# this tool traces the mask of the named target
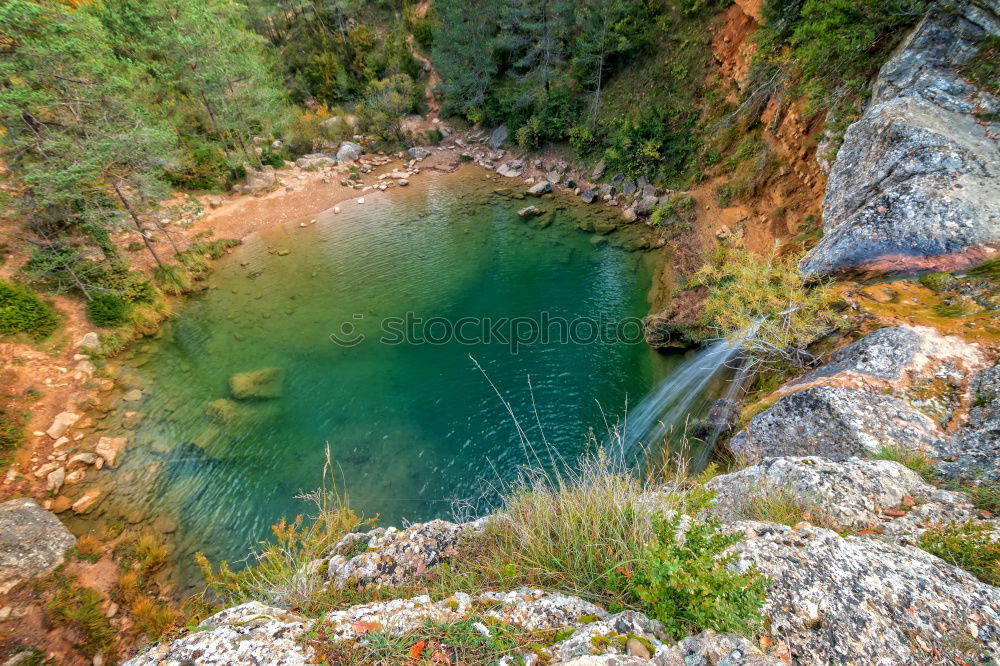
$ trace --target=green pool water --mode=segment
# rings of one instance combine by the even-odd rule
[[[143,400],[119,407],[146,415],[132,432],[123,465],[113,473],[115,489],[101,511],[165,515],[178,526],[172,533],[179,562],[200,549],[211,559],[237,559],[270,533],[270,525],[305,508],[295,495],[319,486],[328,446],[338,483],[358,512],[391,525],[449,515],[454,500],[468,500],[488,509],[489,487],[510,479],[527,460],[515,424],[487,378],[510,405],[533,442],[545,440],[570,461],[585,449],[589,427],[599,433],[652,388],[678,361],[640,344],[610,341],[587,343],[553,340],[522,345],[515,355],[504,341],[379,342],[384,318],[435,317],[454,322],[465,318],[604,318],[610,322],[647,314],[654,254],[628,251],[629,229],[602,236],[578,228],[609,218],[571,197],[521,200],[492,191],[498,185],[472,166],[453,174],[422,174],[408,187],[366,195],[366,203],[346,202],[340,215],[327,212],[302,229],[297,223],[260,232],[217,263],[206,290],[187,299],[159,335],[137,345],[120,363],[127,384],[143,388]],[[232,374],[279,367],[285,376],[281,398],[226,402],[228,420],[213,417],[210,402],[231,398],[228,382]],[[344,332],[344,321],[366,339],[353,347],[334,344],[330,334]],[[515,212],[532,202],[547,211],[546,217],[525,223]],[[425,332],[436,340],[446,332],[441,322]],[[471,338],[477,324],[462,329]]]

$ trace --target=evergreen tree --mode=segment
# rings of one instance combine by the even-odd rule
[[[434,30],[434,43],[432,58],[443,80],[441,87],[444,94],[443,110],[447,113],[456,113],[464,115],[474,122],[481,122],[484,118],[484,110],[487,92],[497,72],[494,54],[499,25],[498,21],[503,4],[498,0],[444,0],[434,8],[439,19]]]
[[[8,129],[3,139],[7,166],[21,191],[20,210],[39,229],[78,224],[105,228],[126,217],[135,226],[157,264],[162,262],[148,236],[142,217],[149,202],[164,193],[161,174],[170,157],[172,135],[152,122],[144,110],[128,99],[133,88],[131,71],[114,56],[100,23],[87,13],[66,8],[57,4],[12,0],[0,8],[0,39],[5,46],[0,55],[0,121]]]

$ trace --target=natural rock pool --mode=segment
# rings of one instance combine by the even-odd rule
[[[515,355],[506,341],[443,340],[448,322],[492,318],[493,334],[504,331],[500,318],[612,320],[646,315],[655,254],[634,250],[642,238],[631,226],[604,236],[579,228],[621,220],[568,196],[521,199],[493,189],[507,184],[488,180],[480,170],[465,166],[454,174],[423,174],[410,185],[341,204],[343,212],[260,232],[217,263],[206,290],[188,298],[158,335],[136,345],[119,362],[122,385],[143,391],[140,400],[122,403],[105,418],[106,434],[126,434],[130,440],[119,468],[102,474],[111,493],[89,520],[136,522],[155,515],[154,528],[173,535],[178,563],[189,562],[197,549],[214,559],[240,559],[254,542],[269,537],[271,525],[306,508],[296,495],[319,486],[328,445],[339,486],[359,513],[388,525],[450,514],[452,500],[477,500],[492,483],[510,480],[526,459],[515,424],[489,382],[494,383],[536,445],[544,438],[569,461],[586,449],[588,427],[602,437],[606,428],[665,376],[678,359],[652,351],[631,326],[620,330],[630,341],[576,342],[555,339],[522,344]],[[384,319],[442,317],[441,321],[416,330],[434,341],[380,342]],[[547,212],[528,221],[516,211],[532,203]],[[337,345],[330,336],[365,335],[358,345]],[[473,322],[458,332],[474,339],[483,328]],[[268,370],[255,377],[230,382],[233,374]],[[579,338],[589,335],[584,323],[574,331]],[[255,389],[274,397],[247,398]]]

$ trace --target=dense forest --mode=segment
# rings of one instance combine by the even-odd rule
[[[37,288],[79,294],[95,324],[118,324],[135,304],[153,302],[155,287],[130,269],[108,238],[109,230],[134,226],[156,265],[159,287],[183,290],[185,274],[200,259],[176,246],[154,212],[170,191],[223,191],[236,185],[247,172],[306,153],[335,149],[341,140],[356,138],[383,149],[438,140],[440,135],[406,136],[399,121],[406,114],[426,112],[429,61],[443,79],[435,92],[446,120],[488,127],[507,125],[511,144],[530,151],[554,142],[582,163],[604,159],[609,169],[676,188],[688,187],[717,165],[762,151],[755,133],[764,106],[775,97],[811,99],[811,111],[842,125],[856,116],[867,82],[902,33],[926,9],[924,0],[769,0],[748,82],[735,103],[728,89],[710,75],[710,24],[728,0],[517,0],[442,0],[417,6],[404,1],[316,0],[102,0],[98,2],[11,0],[0,7],[0,114],[7,214],[20,221],[18,236],[4,240],[33,248],[22,277]]]

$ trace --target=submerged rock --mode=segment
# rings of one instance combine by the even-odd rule
[[[66,553],[76,543],[76,538],[68,531],[54,514],[41,508],[33,499],[23,498],[0,503],[0,593],[6,593],[23,581],[35,576],[46,573],[62,564]]]
[[[530,187],[527,191],[528,195],[540,196],[551,192],[553,188],[551,183],[545,180],[542,180]]]
[[[827,529],[811,527],[797,529],[766,523],[741,523],[736,526],[747,538],[733,546],[738,570],[744,571],[755,565],[770,581],[763,610],[772,640],[786,642],[795,664],[892,665],[931,663],[936,653],[952,654],[958,645],[972,645],[966,650],[986,653],[996,659],[1000,654],[1000,589],[982,583],[969,574],[920,549],[864,537],[842,537]]]
[[[240,417],[240,409],[238,404],[231,400],[223,398],[209,402],[206,408],[206,412],[210,419],[219,424],[228,425],[238,421]]]
[[[519,217],[525,218],[540,215],[544,212],[536,206],[532,205],[519,209],[517,213]]]
[[[283,394],[283,388],[285,376],[285,370],[281,368],[266,368],[255,371],[231,375],[229,382],[230,390],[234,398],[242,400],[249,399],[267,399],[280,398]]]
[[[168,643],[158,645],[126,662],[126,666],[156,666],[170,664],[256,664],[260,666],[298,666],[313,662],[313,650],[301,639],[313,627],[313,621],[276,608],[269,607],[257,602],[249,602],[220,612],[204,620],[196,630]]]
[[[96,455],[100,456],[109,467],[115,467],[118,459],[127,444],[128,439],[125,437],[101,437],[94,451]]]
[[[995,113],[1000,109],[1000,101],[961,77],[960,67],[977,53],[983,36],[1000,34],[1000,12],[991,3],[959,2],[954,9],[943,7],[930,13],[883,66],[873,88],[872,100],[861,119],[848,128],[829,176],[824,203],[824,236],[799,266],[806,275],[827,275],[845,272],[877,272],[957,269],[979,262],[1000,246],[1000,150],[997,139],[1000,122],[977,118],[979,110]]]
[[[781,398],[774,406],[753,418],[744,430],[733,437],[729,444],[733,453],[749,461],[755,461],[765,457],[815,455],[840,460],[854,456],[869,456],[885,446],[923,452],[933,458],[950,446],[951,440],[931,418],[899,399],[860,390],[834,387],[817,387],[803,390]]]
[[[715,491],[716,506],[713,511],[725,521],[741,520],[749,504],[760,501],[762,496],[783,494],[799,501],[804,509],[813,515],[808,520],[836,530],[875,530],[894,535],[919,535],[926,526],[957,522],[963,522],[979,517],[969,497],[963,494],[938,489],[924,481],[917,473],[894,461],[853,459],[837,462],[819,456],[770,458],[735,472],[718,476],[707,482],[706,487]],[[901,510],[902,515],[889,515],[885,511]]]

